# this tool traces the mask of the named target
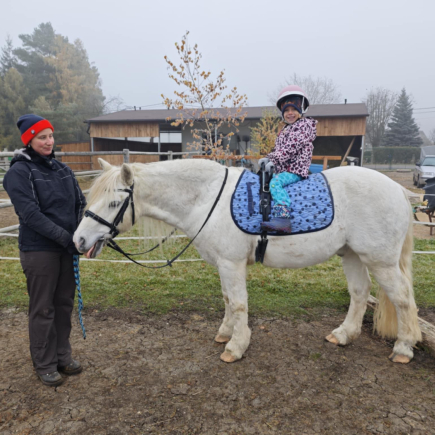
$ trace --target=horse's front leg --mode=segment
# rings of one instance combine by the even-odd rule
[[[248,326],[248,306],[246,284],[246,261],[236,263],[225,260],[219,262],[218,266],[226,308],[225,317],[218,334],[215,340],[221,342],[228,342],[220,358],[225,362],[232,362],[241,359],[250,342],[251,331]]]

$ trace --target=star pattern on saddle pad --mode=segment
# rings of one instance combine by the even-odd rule
[[[291,218],[292,232],[290,235],[319,231],[326,228],[332,223],[334,216],[333,198],[327,181],[323,174],[317,173],[310,176],[306,179],[285,187],[291,200]],[[259,176],[251,172],[245,170],[240,177],[232,197],[231,204],[231,212],[233,220],[239,229],[246,233],[257,235],[261,234],[261,228],[262,216],[260,212],[260,187]]]

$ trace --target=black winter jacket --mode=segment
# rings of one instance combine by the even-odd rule
[[[76,229],[81,218],[86,201],[84,196],[71,169],[54,158],[54,153],[48,157],[41,156],[30,148],[17,150],[11,162],[9,170],[4,177],[3,185],[9,196],[19,218],[19,250],[24,251],[60,251],[67,247],[71,244],[73,234]]]

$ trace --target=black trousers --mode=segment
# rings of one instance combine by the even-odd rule
[[[20,258],[22,267],[27,280],[27,289],[29,296],[29,326],[30,352],[36,372],[40,374],[50,373],[57,370],[57,366],[65,366],[72,362],[71,348],[69,340],[71,329],[71,318],[74,302],[75,286],[73,260],[73,256],[65,251],[61,252],[42,251],[32,252],[20,252]]]

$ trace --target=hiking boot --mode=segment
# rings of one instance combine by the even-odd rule
[[[60,367],[62,366],[58,366],[58,370],[64,374],[69,376],[70,375],[75,375],[81,373],[83,368],[82,366],[78,361],[72,360],[72,362],[66,366]]]
[[[38,376],[43,384],[48,386],[52,386],[55,387],[61,385],[64,381],[65,379],[61,377],[61,376],[58,371],[55,371],[50,373],[44,374],[39,374],[38,372]]]
[[[269,221],[263,222],[261,224],[261,228],[262,230],[266,230],[268,232],[276,232],[280,234],[290,234],[291,232],[291,224],[289,219],[285,218],[281,218],[277,217],[278,218],[273,218]]]

